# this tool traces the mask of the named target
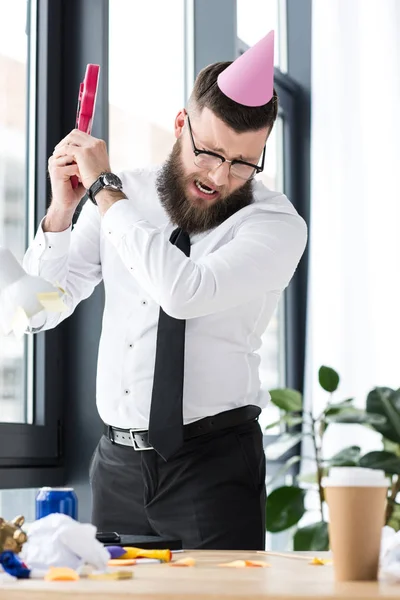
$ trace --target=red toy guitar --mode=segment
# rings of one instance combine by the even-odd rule
[[[88,64],[86,70],[84,81],[80,84],[76,121],[76,128],[88,134],[92,133],[91,132],[95,108],[96,99],[100,69],[100,65]],[[78,187],[78,178],[75,176],[71,176],[71,183],[74,189]]]

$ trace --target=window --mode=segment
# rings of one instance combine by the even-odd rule
[[[252,46],[263,37],[272,29],[275,31],[275,65],[282,73],[286,73],[287,69],[286,17],[286,0],[237,0],[237,34],[240,41],[248,47]]]
[[[34,103],[32,91],[35,85],[31,52],[34,47],[36,35],[34,30],[35,2],[24,0],[15,0],[11,3],[1,0],[0,7],[6,17],[0,20],[0,244],[8,248],[20,261],[25,251],[27,235],[30,223],[28,219],[29,161],[28,143],[30,126],[35,125],[30,120],[29,110]],[[32,343],[27,339],[18,339],[10,336],[5,338],[0,338],[0,422],[28,423],[32,420],[31,400],[32,394],[28,393],[28,386],[33,387],[29,377],[29,368],[32,364]]]
[[[58,31],[51,11],[56,12],[56,4],[47,0],[16,0],[11,3],[0,0],[0,8],[6,17],[0,23],[0,244],[5,245],[21,260],[28,242],[33,238],[36,213],[43,215],[47,196],[47,132],[58,124],[47,97],[53,96],[59,82],[51,74],[52,61],[57,63],[57,73],[61,54],[55,51],[52,35]],[[45,340],[44,333],[35,338],[27,335],[22,341],[10,336],[0,338],[0,485],[2,489],[43,485],[43,480],[51,484],[60,476],[61,436],[61,402],[62,392],[59,374],[62,366],[57,335],[52,334]]]
[[[271,30],[275,30],[275,66],[282,71],[286,71],[286,35],[284,7],[285,3],[280,0],[237,0],[237,46],[239,55],[259,41]],[[267,394],[268,390],[285,385],[286,376],[285,357],[285,311],[284,302],[282,299],[262,338],[262,345],[259,351],[261,359],[260,369],[261,389],[261,394]],[[284,122],[282,116],[282,108],[267,143],[267,151],[264,172],[258,176],[269,189],[285,192],[284,163]],[[278,421],[281,412],[269,402],[260,417],[260,425],[264,429],[266,425]],[[279,427],[269,430],[270,435],[279,433]],[[274,88],[279,88],[276,79]]]
[[[281,300],[267,328],[262,337],[262,345],[259,351],[261,359],[260,368],[261,394],[267,394],[269,390],[285,385],[284,317],[284,304]],[[259,177],[270,190],[284,191],[283,128],[282,116],[278,116],[266,146],[267,150],[264,170]],[[267,425],[278,420],[280,415],[279,409],[268,401],[267,407],[263,410],[259,420],[262,430]],[[269,434],[279,433],[279,427],[270,429]]]
[[[267,187],[284,192],[302,216],[307,219],[309,212],[310,107],[309,94],[311,83],[311,1],[283,0],[237,0],[237,52],[242,53],[273,29],[275,30],[275,86],[279,99],[279,110],[277,122],[267,146],[269,153],[266,166],[268,170],[263,179]],[[260,372],[262,391],[277,387],[287,386],[302,390],[304,378],[305,328],[307,289],[307,265],[306,252],[293,279],[283,296],[276,313],[263,337],[263,344],[260,350],[261,360]],[[291,536],[288,530],[278,534],[267,534],[267,547],[279,550],[288,549]],[[259,422],[262,427],[279,419],[280,411],[270,404],[263,412]],[[268,476],[275,476],[290,454],[297,453],[297,448],[292,448],[285,456],[267,463]],[[289,472],[273,482],[273,488],[284,484],[299,469],[294,465]],[[265,446],[275,441],[280,428],[274,427],[266,432],[264,439]]]
[[[109,120],[109,143],[110,161],[114,170],[130,169],[163,162],[171,150],[174,139],[173,132],[174,119],[178,111],[184,104],[184,0],[177,0],[173,3],[160,0],[149,0],[145,3],[133,2],[129,0],[110,0],[109,5]]]

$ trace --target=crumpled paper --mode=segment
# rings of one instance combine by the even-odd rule
[[[98,570],[105,570],[110,556],[105,547],[95,537],[97,530],[94,525],[80,523],[65,514],[53,513],[32,523],[28,530],[28,540],[23,546],[20,557],[30,569],[47,569],[51,567],[68,567],[75,570],[85,564],[90,564]]]
[[[5,584],[13,583],[18,581],[18,579],[12,575],[4,571],[4,570],[0,565],[0,585]]]
[[[400,531],[396,532],[392,527],[385,526],[382,531],[380,561],[380,571],[383,576],[393,581],[400,582]]]

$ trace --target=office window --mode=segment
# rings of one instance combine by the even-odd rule
[[[0,1],[0,9],[4,18],[0,20],[0,245],[7,247],[20,261],[25,251],[29,224],[28,214],[29,178],[29,129],[32,125],[29,114],[33,100],[32,92],[35,88],[31,67],[35,57],[30,55],[35,52],[36,31],[32,30],[35,22],[36,2],[27,0]],[[32,385],[29,374],[32,363],[32,345],[27,339],[17,339],[13,336],[1,337],[0,333],[0,422],[27,423],[31,422],[31,409],[30,392]]]
[[[176,114],[184,105],[184,0],[166,2],[162,0],[149,0],[145,3],[128,0],[109,0],[109,49],[109,146],[111,165],[114,170],[132,169],[162,162],[170,152],[174,141],[173,128]]]
[[[285,385],[284,323],[284,302],[281,300],[262,338],[262,345],[259,351],[261,359],[260,368],[261,394],[265,394],[270,390]],[[283,191],[284,186],[283,165],[283,121],[279,115],[267,143],[265,170],[258,176],[269,189]],[[260,417],[260,424],[263,429],[268,424],[278,420],[281,412],[269,402]],[[269,433],[279,433],[279,428],[272,428]]]
[[[272,29],[275,31],[275,66],[284,74],[287,70],[287,54],[286,31],[286,0],[237,0],[237,34],[239,39],[247,46],[252,46],[263,37]]]
[[[237,47],[239,55],[255,44],[271,30],[275,30],[275,66],[282,71],[286,71],[286,46],[285,17],[284,10],[285,4],[283,0],[237,0]],[[261,394],[265,394],[271,389],[285,385],[284,325],[285,321],[284,303],[282,299],[262,338],[262,346],[259,351],[261,359],[260,369],[261,387]],[[281,114],[275,124],[267,143],[265,170],[259,177],[269,189],[284,192],[284,141],[283,134],[284,128]],[[260,417],[260,424],[262,428],[269,424],[278,420],[280,415],[279,410],[269,402]],[[275,428],[268,431],[272,434],[279,433],[279,428]]]

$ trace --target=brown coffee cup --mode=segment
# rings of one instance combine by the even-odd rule
[[[385,521],[385,513],[387,498],[388,482],[383,471],[353,467],[335,467],[330,470],[329,475],[324,481],[325,495],[329,511],[329,533],[330,545],[332,552],[335,575],[336,581],[364,581],[377,580],[378,572],[382,529]]]

